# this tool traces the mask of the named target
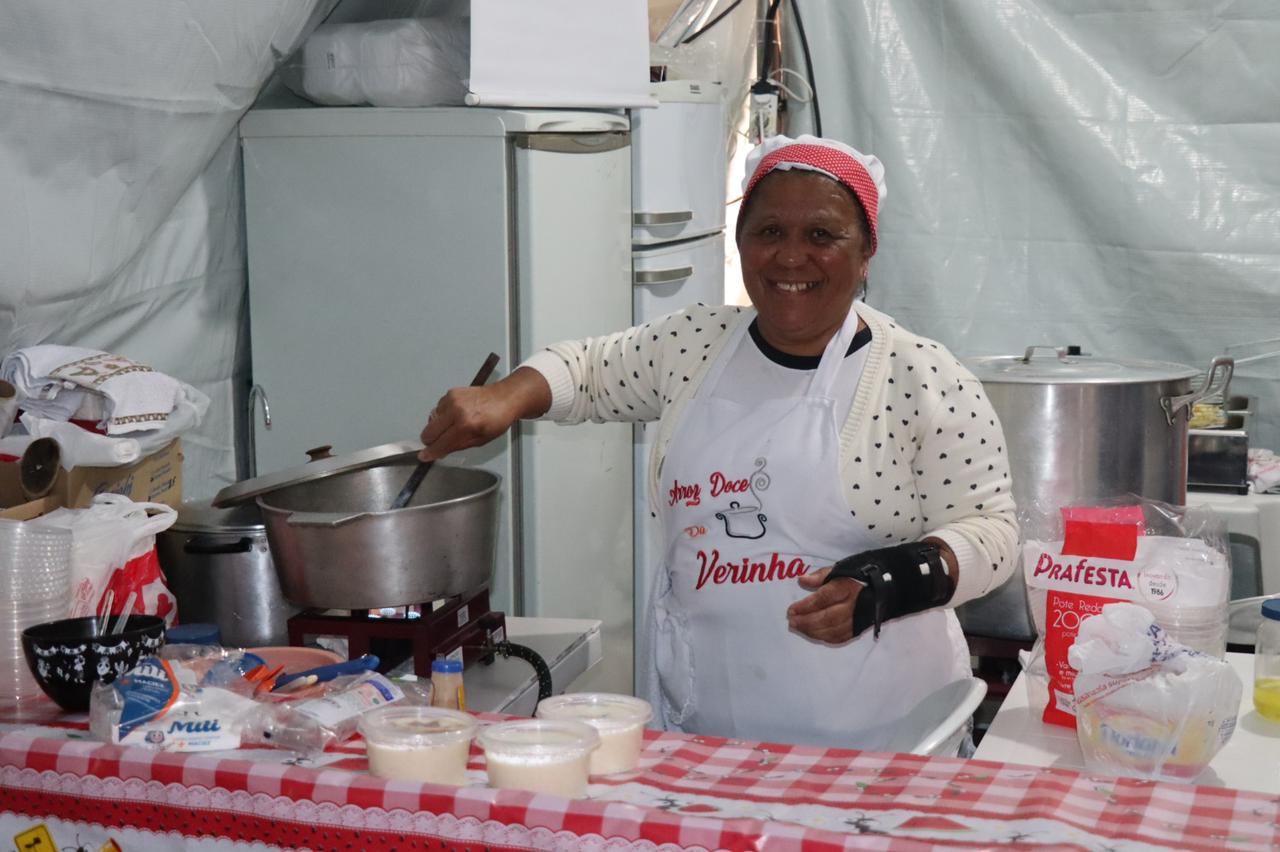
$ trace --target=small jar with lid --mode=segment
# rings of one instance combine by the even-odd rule
[[[1269,720],[1280,722],[1280,598],[1263,601],[1261,609],[1262,616],[1257,632],[1254,665],[1254,705],[1260,715]]]
[[[463,681],[463,663],[459,660],[440,657],[432,661],[432,695],[431,704],[435,707],[460,710],[465,710],[465,693]]]

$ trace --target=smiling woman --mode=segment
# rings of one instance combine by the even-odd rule
[[[792,355],[819,356],[841,325],[866,278],[872,245],[863,232],[865,217],[857,198],[835,181],[818,173],[802,171],[777,171],[765,177],[752,191],[744,214],[739,220],[738,244],[745,289],[758,313],[758,329],[769,344]]]
[[[554,344],[493,386],[450,390],[423,434],[425,460],[494,438],[523,416],[557,421],[658,421],[649,468],[649,502],[663,534],[664,564],[636,568],[655,572],[655,599],[643,603],[637,638],[639,686],[665,728],[726,737],[871,749],[891,743],[898,720],[942,685],[968,677],[968,652],[952,607],[998,586],[1012,573],[1017,535],[1001,429],[979,383],[939,344],[912,334],[858,300],[877,244],[876,216],[886,191],[879,160],[831,139],[774,137],[750,153],[737,234],[744,284],[753,307],[696,306],[616,334]]]

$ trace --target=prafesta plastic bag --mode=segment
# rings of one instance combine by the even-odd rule
[[[1145,608],[1125,603],[1105,605],[1097,616],[1084,622],[1069,653],[1070,664],[1078,670],[1074,685],[1077,731],[1087,769],[1147,779],[1190,781],[1196,778],[1231,737],[1236,724],[1243,685],[1230,664],[1173,642]]]
[[[1032,710],[1043,711],[1043,721],[1074,728],[1074,670],[1068,653],[1082,625],[1111,603],[1126,602],[1142,605],[1175,641],[1219,658],[1225,651],[1230,573],[1225,523],[1208,508],[1181,508],[1135,497],[1124,503],[1023,512],[1023,570],[1032,614],[1039,634],[1027,668]]]

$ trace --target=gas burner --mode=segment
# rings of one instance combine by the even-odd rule
[[[289,645],[300,646],[315,636],[342,636],[348,640],[348,656],[353,659],[367,653],[380,657],[379,671],[387,672],[412,657],[414,673],[421,677],[430,677],[432,661],[437,657],[461,654],[465,667],[477,661],[491,662],[495,646],[506,643],[504,614],[489,610],[489,591],[487,585],[470,594],[412,606],[395,608],[397,614],[389,618],[379,610],[348,611],[307,609],[287,620]]]

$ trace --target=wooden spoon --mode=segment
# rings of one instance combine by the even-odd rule
[[[434,462],[426,461],[418,464],[393,502],[390,508],[394,510],[406,507],[414,496],[425,476],[429,471]],[[490,353],[471,382],[471,387],[478,387],[484,385],[493,371],[500,359],[496,353]]]

